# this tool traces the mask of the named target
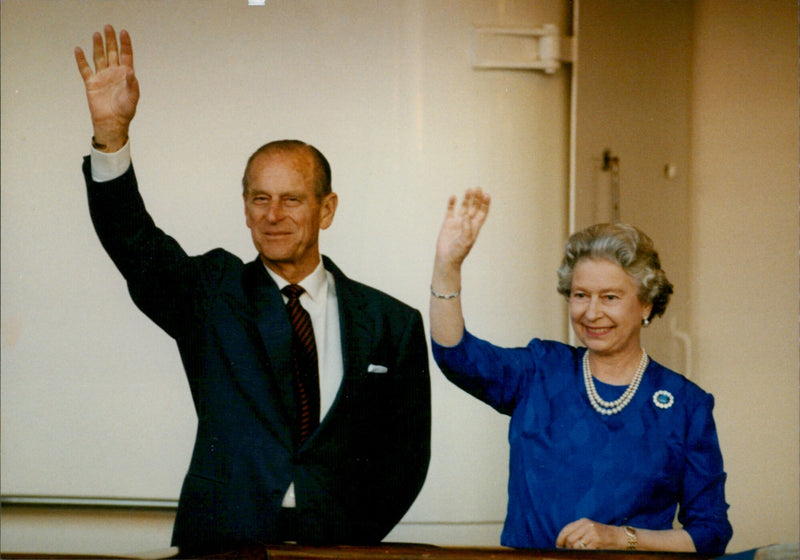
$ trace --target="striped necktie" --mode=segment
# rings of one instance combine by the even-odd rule
[[[293,330],[293,354],[295,366],[295,391],[297,406],[296,444],[298,448],[307,440],[319,424],[320,399],[319,390],[318,359],[313,329],[309,314],[302,306],[299,301],[299,297],[306,290],[295,284],[291,284],[283,288],[282,293],[288,297],[286,307]]]

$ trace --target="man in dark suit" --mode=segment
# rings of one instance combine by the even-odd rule
[[[199,420],[191,464],[181,492],[172,541],[185,553],[209,552],[263,543],[294,541],[305,543],[374,543],[380,541],[405,514],[423,485],[430,457],[430,391],[426,340],[420,313],[385,294],[348,278],[318,249],[318,234],[332,223],[338,201],[331,189],[329,164],[318,150],[300,141],[279,141],[262,146],[248,161],[243,179],[245,215],[259,258],[249,264],[219,248],[199,256],[188,256],[176,241],[155,226],[140,197],[130,157],[128,131],[139,97],[129,34],[122,30],[118,47],[115,30],[109,26],[93,36],[94,71],[79,48],[74,53],[85,84],[94,130],[92,154],[83,162],[92,219],[101,242],[127,282],[131,296],[138,307],[177,341]]]

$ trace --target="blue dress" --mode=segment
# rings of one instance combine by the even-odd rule
[[[576,348],[557,342],[534,339],[524,348],[500,348],[466,333],[456,347],[444,347],[432,342],[433,357],[450,381],[509,417],[510,460],[508,509],[500,543],[514,548],[554,548],[557,536],[564,525],[584,517],[600,523],[658,530],[672,528],[676,509],[680,505],[678,520],[693,539],[698,554],[722,555],[732,535],[724,492],[725,474],[713,417],[713,397],[680,375],[651,360],[633,400],[619,414],[608,416],[597,413],[590,404],[583,381],[582,358],[586,348]],[[594,381],[602,399],[615,400],[626,388]]]

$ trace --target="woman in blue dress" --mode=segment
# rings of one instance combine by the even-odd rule
[[[559,342],[535,339],[523,348],[503,348],[479,339],[466,330],[461,307],[461,268],[489,212],[490,196],[477,189],[467,191],[460,207],[451,196],[438,240],[431,288],[430,321],[433,354],[440,368],[453,383],[510,417],[509,432],[510,453],[508,510],[500,543],[515,548],[568,548],[644,550],[696,552],[714,556],[723,554],[732,534],[724,491],[726,477],[712,413],[713,397],[680,375],[650,360],[640,343],[640,329],[664,312],[672,291],[651,240],[637,228],[623,224],[596,225],[570,236],[558,275],[558,291],[567,297],[572,328],[583,346],[577,348]]]

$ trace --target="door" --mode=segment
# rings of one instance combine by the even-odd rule
[[[664,269],[676,288],[666,314],[644,330],[643,341],[646,350],[654,359],[682,373],[690,373],[690,344],[681,329],[688,325],[690,224],[688,186],[690,143],[690,122],[691,2],[656,0],[581,0],[575,4],[574,20],[577,50],[573,81],[573,169],[571,191],[571,228],[577,230],[596,222],[614,220],[614,202],[618,201],[618,218],[641,228],[653,238]],[[618,197],[613,197],[614,183],[618,183]]]

